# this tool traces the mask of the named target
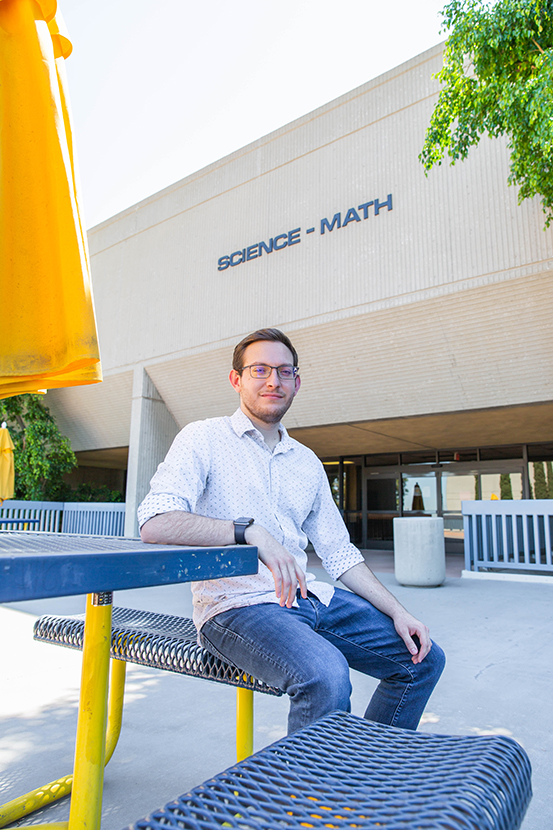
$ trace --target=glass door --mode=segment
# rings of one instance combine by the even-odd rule
[[[466,500],[491,500],[522,499],[522,467],[511,462],[479,462],[464,470],[459,469],[460,465],[456,465],[456,469],[443,469],[441,473],[441,490],[442,512],[444,520],[444,534],[446,539],[462,541],[464,539],[462,509],[462,502]]]
[[[425,468],[418,471],[401,472],[402,487],[402,516],[437,516],[439,509],[436,471]]]
[[[363,547],[367,548],[369,540],[374,546],[391,547],[393,542],[393,518],[401,514],[401,485],[399,472],[391,470],[372,470],[365,470],[363,481],[362,537],[363,541]]]

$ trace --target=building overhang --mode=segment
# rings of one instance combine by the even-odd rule
[[[302,428],[289,429],[290,435],[313,450],[321,459],[339,456],[395,452],[409,452],[424,448],[429,449],[451,449],[549,442],[553,441],[553,401],[534,404],[458,412],[452,412],[378,420],[353,422]]]

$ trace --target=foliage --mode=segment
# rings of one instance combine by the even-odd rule
[[[512,485],[510,477],[510,474],[506,473],[504,474],[500,474],[500,496],[501,500],[512,500],[513,498]]]
[[[443,86],[428,129],[420,159],[427,171],[448,155],[453,165],[458,159],[465,160],[471,147],[477,145],[483,134],[493,137],[507,136],[510,153],[510,171],[508,183],[519,186],[518,201],[540,195],[547,228],[553,219],[553,118],[553,0],[498,0],[494,3],[483,0],[453,0],[442,10],[443,30],[452,30],[445,47],[443,68],[436,76]]]
[[[534,480],[534,499],[548,499],[548,489],[545,474],[544,463],[540,461],[541,462],[533,462]]]
[[[67,487],[63,481],[63,476],[78,464],[67,437],[62,436],[52,415],[40,395],[26,394],[0,400],[0,420],[6,420],[14,443],[15,491],[14,497],[18,499],[35,500],[64,500],[59,497]]]
[[[550,461],[546,461],[547,480],[548,498],[553,499],[553,463]]]
[[[65,501],[80,502],[125,502],[123,494],[117,490],[112,490],[106,485],[97,485],[86,483],[81,483],[77,485],[76,489],[70,492],[69,497],[66,497]]]

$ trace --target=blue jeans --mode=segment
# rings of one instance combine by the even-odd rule
[[[263,681],[286,692],[291,700],[287,729],[290,733],[334,710],[350,711],[350,667],[381,680],[364,713],[366,719],[403,728],[416,729],[427,702],[443,670],[446,656],[435,643],[422,663],[415,665],[405,645],[396,633],[392,620],[356,594],[337,588],[328,608],[310,593],[306,600],[298,596],[298,608],[284,608],[272,603],[236,608],[219,614],[206,622],[200,631],[200,640],[205,648]]]

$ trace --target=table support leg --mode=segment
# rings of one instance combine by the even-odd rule
[[[73,781],[73,772],[8,802],[0,806],[0,829],[17,821],[24,816],[44,807],[70,794]],[[126,670],[126,663],[112,658],[109,692],[108,709],[108,724],[106,736],[105,765],[107,765],[112,756],[117,744],[121,730]]]
[[[102,594],[90,594],[87,598],[83,651],[82,678],[76,741],[74,775],[69,821],[69,830],[100,830],[105,754],[108,682],[112,609],[112,593],[106,592]]]
[[[237,689],[237,711],[236,734],[236,743],[237,761],[239,762],[253,753],[253,707],[254,695],[252,690],[239,687]]]

